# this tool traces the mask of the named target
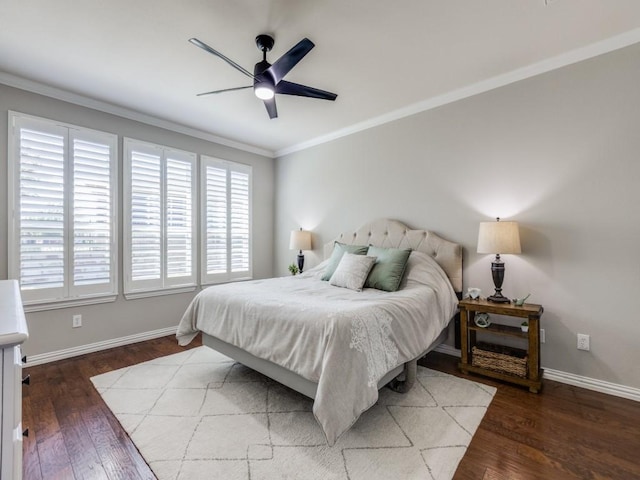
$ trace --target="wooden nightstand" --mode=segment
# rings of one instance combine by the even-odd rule
[[[512,304],[494,303],[484,300],[478,300],[464,299],[459,302],[461,328],[461,360],[459,367],[463,373],[471,372],[529,387],[530,392],[537,393],[541,387],[543,371],[540,367],[540,318],[544,308],[540,305],[526,303],[522,306],[516,306]],[[501,336],[526,339],[528,346],[526,352],[526,368],[523,376],[508,373],[503,369],[474,365],[472,354],[475,346],[478,350],[477,332],[481,331]],[[481,312],[491,314],[515,317],[528,320],[529,328],[527,333],[521,331],[519,326],[515,327],[494,323],[485,328],[478,327],[474,321],[475,315]],[[509,357],[505,356],[507,363]]]

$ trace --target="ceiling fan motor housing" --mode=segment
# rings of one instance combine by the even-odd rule
[[[271,98],[275,92],[275,82],[273,78],[267,70],[272,65],[265,60],[256,63],[254,70],[254,91],[259,98]],[[272,93],[269,94],[263,93],[259,93],[259,89],[265,89]]]
[[[257,77],[267,77],[272,80],[272,78],[269,74],[264,72],[272,65],[270,63],[265,60],[263,60],[255,64],[254,69],[254,78],[255,76],[257,81],[259,78]],[[265,73],[264,75],[262,74]]]

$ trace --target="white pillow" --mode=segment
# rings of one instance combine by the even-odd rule
[[[332,285],[343,287],[357,291],[361,291],[370,271],[375,263],[377,257],[345,253],[342,257],[335,271],[328,282]]]

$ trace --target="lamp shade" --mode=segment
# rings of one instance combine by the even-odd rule
[[[517,254],[521,253],[521,248],[518,224],[512,221],[504,222],[499,220],[495,222],[481,222],[480,225],[478,238],[477,253],[490,254]]]
[[[292,230],[290,237],[290,249],[295,250],[311,250],[311,234],[309,231],[299,230]]]

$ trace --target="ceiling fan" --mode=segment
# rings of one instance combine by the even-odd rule
[[[239,71],[253,80],[253,85],[223,89],[198,94],[198,96],[221,93],[231,91],[253,88],[256,96],[263,101],[270,118],[271,119],[278,117],[275,99],[275,94],[280,94],[300,96],[335,101],[337,94],[307,86],[283,80],[284,76],[315,46],[313,42],[305,38],[299,42],[271,65],[266,59],[267,53],[273,48],[274,40],[272,36],[265,34],[257,35],[255,40],[258,48],[263,54],[263,60],[255,64],[253,74],[221,53],[196,38],[189,39],[190,43],[220,58]]]

